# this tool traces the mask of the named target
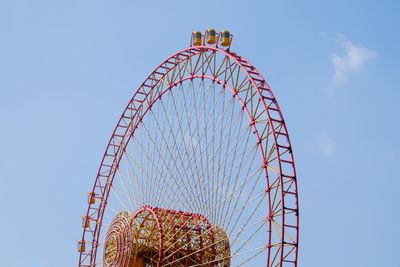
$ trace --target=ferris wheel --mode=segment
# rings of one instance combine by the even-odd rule
[[[229,31],[216,32],[213,28],[203,32],[192,32],[189,47],[172,55],[159,64],[136,90],[117,123],[106,148],[92,189],[88,194],[88,205],[86,213],[82,218],[83,235],[78,242],[79,266],[132,267],[155,266],[222,266],[297,266],[299,225],[297,184],[294,160],[289,136],[281,110],[269,86],[259,72],[249,61],[230,50],[233,36]]]

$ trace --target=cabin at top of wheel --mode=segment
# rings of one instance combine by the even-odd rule
[[[211,28],[208,28],[204,33],[200,31],[196,31],[192,32],[191,36],[190,45],[191,47],[196,46],[210,46],[218,48],[222,48],[228,51],[229,51],[232,42],[233,36],[228,30],[223,30],[218,33],[215,29]]]

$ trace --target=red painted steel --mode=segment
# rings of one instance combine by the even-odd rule
[[[164,250],[164,231],[163,226],[160,219],[160,214],[168,215],[169,223],[174,226],[171,229],[181,231],[182,229],[188,233],[193,230],[201,230],[200,222],[204,224],[208,232],[209,237],[213,244],[214,242],[214,234],[210,224],[206,218],[203,215],[190,213],[189,212],[179,211],[148,206],[144,206],[137,211],[133,214],[130,220],[134,220],[140,215],[144,212],[149,212],[157,222],[158,233],[159,247],[159,252],[157,266],[162,266]],[[189,227],[188,229],[184,229],[185,223],[182,224],[182,226],[176,225],[175,218],[182,218],[187,219],[191,219],[198,222],[196,226],[200,229],[193,229]],[[215,244],[211,246],[213,254],[212,262],[214,260],[216,253],[216,246]],[[188,255],[196,252],[194,251],[187,251]],[[214,266],[213,262],[210,267]],[[176,238],[174,241],[178,240]]]
[[[148,110],[161,98],[164,93],[186,80],[201,79],[208,79],[228,89],[243,108],[249,118],[249,122],[258,141],[263,163],[267,186],[266,191],[271,201],[270,189],[270,182],[268,176],[266,157],[263,148],[263,139],[256,122],[247,106],[248,102],[233,88],[229,87],[228,82],[208,75],[191,73],[170,84],[164,91],[147,103],[149,94],[166,74],[178,64],[202,53],[218,53],[232,60],[246,75],[254,89],[268,119],[279,165],[280,194],[282,215],[281,232],[282,236],[279,247],[279,264],[273,266],[297,266],[299,227],[297,181],[294,160],[288,132],[282,113],[270,87],[262,76],[250,62],[235,53],[213,46],[198,46],[187,48],[176,53],[164,60],[142,83],[132,97],[120,118],[109,141],[101,162],[92,191],[96,199],[94,204],[89,203],[86,214],[87,218],[91,218],[90,227],[84,229],[81,240],[88,245],[89,249],[80,253],[78,266],[96,266],[96,256],[101,225],[111,185],[127,144]],[[268,254],[265,265],[270,267],[272,243],[271,223],[274,217],[270,200],[267,217],[268,223]],[[285,233],[292,229],[295,231],[294,242],[286,242]],[[295,201],[285,206],[285,200],[290,195],[294,196]],[[286,223],[284,217],[293,216],[294,224]],[[285,189],[283,185],[289,182],[294,185]],[[282,154],[290,156],[284,160]]]

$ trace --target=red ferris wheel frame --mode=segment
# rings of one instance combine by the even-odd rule
[[[158,65],[155,69],[138,88],[129,102],[121,116],[111,136],[101,162],[92,191],[89,196],[89,203],[85,218],[85,225],[81,240],[78,241],[80,253],[78,266],[96,266],[96,257],[101,226],[111,186],[127,145],[136,130],[149,109],[168,91],[187,80],[202,79],[208,79],[231,92],[233,97],[237,100],[247,115],[261,153],[266,181],[266,190],[269,200],[268,214],[266,218],[268,222],[268,238],[266,266],[297,266],[299,227],[297,182],[294,160],[288,131],[278,104],[269,86],[263,77],[251,63],[235,53],[213,46],[204,46],[187,47],[171,56]],[[248,80],[239,85],[232,75],[226,74],[210,73],[214,58],[218,56],[224,57],[226,68],[239,70]],[[278,170],[277,180],[270,181],[268,171],[268,162],[269,158],[265,150],[265,141],[268,137],[273,139],[273,145],[276,155]],[[279,242],[273,242],[272,224],[279,225],[278,230]],[[161,80],[167,80],[168,86],[161,91],[157,91],[157,86]],[[270,202],[274,198],[279,198],[275,206]],[[186,68],[181,67],[186,62],[191,62],[186,64]],[[196,58],[196,63],[192,62]]]

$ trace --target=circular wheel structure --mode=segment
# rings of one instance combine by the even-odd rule
[[[156,266],[297,266],[299,221],[298,214],[298,199],[295,166],[288,132],[279,106],[268,84],[257,70],[248,60],[230,51],[232,36],[227,30],[217,34],[212,28],[205,33],[193,32],[189,47],[170,56],[154,69],[134,93],[116,125],[103,156],[92,190],[88,194],[88,205],[86,214],[82,218],[83,235],[78,242],[79,266],[131,267]]]

